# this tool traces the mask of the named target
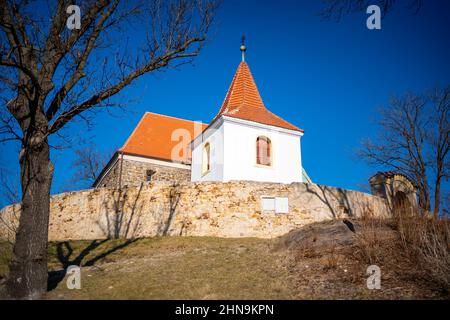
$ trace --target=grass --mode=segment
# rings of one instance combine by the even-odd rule
[[[0,241],[0,279],[4,278],[8,273],[9,271],[8,265],[11,258],[12,250],[12,246],[9,242]]]
[[[49,244],[49,262],[50,278],[56,285],[46,294],[45,299],[338,299],[416,299],[429,298],[448,299],[448,297],[423,285],[416,277],[413,264],[401,255],[380,254],[384,246],[376,247],[376,255],[371,251],[362,251],[361,240],[357,233],[365,230],[357,223],[356,234],[352,233],[340,220],[315,224],[294,231],[280,239],[192,237],[161,237],[132,240],[73,241]],[[66,286],[66,279],[61,278],[55,283],[56,275],[64,273],[60,271],[73,264],[82,265],[80,290],[69,290]],[[382,272],[382,290],[370,290],[366,288],[366,267],[374,262],[380,265]],[[11,244],[0,243],[0,278],[6,277],[11,254]],[[390,228],[384,223],[370,225],[370,231],[385,231]],[[371,233],[362,244],[371,250],[373,241]],[[393,230],[389,229],[385,238],[391,243]]]
[[[293,299],[288,272],[279,266],[280,254],[271,250],[271,240],[250,238],[238,239],[231,239],[203,237],[163,237],[157,238],[140,239],[106,255],[91,266],[81,267],[82,290],[68,290],[65,281],[61,281],[54,290],[49,291],[46,298],[53,299]],[[63,253],[70,260],[76,259],[93,242],[89,241],[73,241],[68,244],[73,251],[69,257],[66,245],[55,243],[49,244],[49,270],[57,270],[63,268],[64,264],[58,256],[58,250],[64,249]],[[80,261],[82,265],[128,242],[121,240],[108,240],[95,247]],[[1,268],[6,268],[7,259],[3,259]]]

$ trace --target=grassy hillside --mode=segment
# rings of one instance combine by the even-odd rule
[[[319,298],[340,299],[384,299],[449,298],[446,293],[417,278],[417,274],[412,262],[400,254],[390,255],[377,259],[382,271],[382,290],[370,290],[366,288],[366,269],[369,263],[357,237],[341,220],[307,226],[278,239],[267,239],[245,238],[234,239],[203,237],[170,237],[126,240],[75,241],[49,244],[50,290],[45,298],[52,299],[315,299]],[[67,290],[63,269],[72,264],[82,265],[82,288],[78,290]],[[8,271],[7,265],[10,258],[11,246],[3,242],[0,246],[0,278],[5,277]],[[393,230],[385,225],[378,227],[378,233],[390,243],[397,236]]]

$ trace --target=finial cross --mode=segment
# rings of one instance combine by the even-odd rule
[[[242,55],[242,60],[244,63],[245,59],[245,55],[246,49],[245,42],[245,38],[244,34],[241,38],[241,44],[240,48]]]

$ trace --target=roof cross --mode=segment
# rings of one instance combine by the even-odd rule
[[[240,50],[242,54],[242,62],[246,61],[245,60],[245,54],[246,50],[245,41],[245,36],[243,35],[241,39],[241,43]]]

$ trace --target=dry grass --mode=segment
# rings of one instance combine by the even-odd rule
[[[450,224],[448,219],[435,220],[429,215],[421,215],[417,209],[398,207],[393,210],[392,219],[378,219],[369,211],[361,218],[359,231],[356,236],[355,250],[355,257],[363,263],[384,266],[384,269],[396,270],[395,276],[402,278],[412,278],[435,290],[448,294],[450,290]]]
[[[325,261],[324,270],[334,270],[338,268],[339,262],[339,256],[337,252],[336,244],[333,243],[330,248],[327,255],[326,256]]]
[[[355,231],[351,231],[342,220],[323,222],[303,227],[290,233],[282,238],[283,246],[291,251],[292,255],[286,262],[291,274],[297,274],[295,281],[297,298],[304,299],[438,299],[448,299],[449,295],[432,285],[421,276],[422,271],[403,248],[400,232],[398,232],[395,223],[392,219],[380,219],[370,212],[360,219],[352,221]],[[371,290],[366,287],[367,276],[367,268],[372,264],[379,265],[382,273],[381,290]]]
[[[421,215],[418,210],[409,210],[406,208],[398,208],[394,213],[394,218],[395,226],[399,233],[403,250],[410,258],[423,272],[423,277],[437,286],[438,289],[448,292],[450,292],[450,222],[447,217],[438,220],[431,218],[431,215]]]
[[[360,260],[368,265],[375,264],[379,264],[384,262],[392,257],[392,253],[396,252],[396,244],[398,236],[392,229],[392,227],[386,219],[377,217],[372,210],[367,209],[359,220],[358,223],[359,228],[355,235],[355,256]]]
[[[340,220],[317,223],[300,228],[278,239],[266,239],[246,238],[230,239],[206,237],[166,237],[142,239],[129,243],[125,240],[91,241],[72,241],[64,244],[52,242],[49,246],[49,270],[61,270],[69,264],[81,264],[82,268],[82,290],[67,290],[64,278],[47,295],[47,299],[422,299],[427,298],[448,299],[448,295],[443,292],[448,280],[448,238],[448,222],[435,223],[430,220],[405,219],[380,220],[368,213],[361,220],[353,221],[356,233]],[[369,290],[366,286],[366,268],[372,264],[377,264],[382,269],[382,290]],[[6,275],[12,247],[6,243],[0,243],[0,278]]]

